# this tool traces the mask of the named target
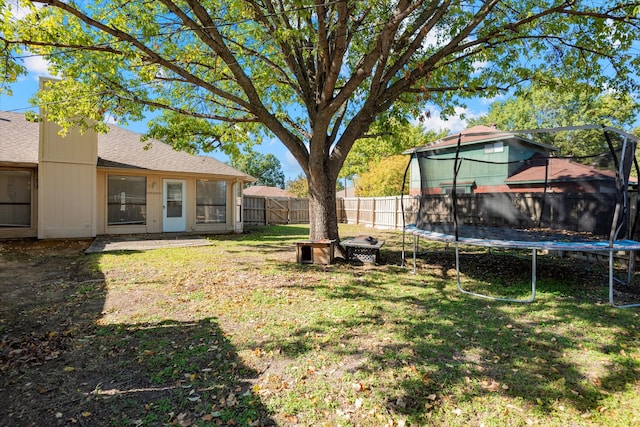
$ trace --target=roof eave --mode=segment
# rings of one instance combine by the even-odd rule
[[[550,151],[559,151],[559,148],[527,139],[514,134],[506,133],[500,133],[502,134],[497,134],[490,137],[461,143],[460,146],[466,146],[491,142],[508,140],[512,139],[521,141],[533,145],[545,148]],[[418,147],[414,147],[413,149],[406,150],[401,154],[413,154],[419,152],[434,151],[456,147],[458,141],[445,144],[443,144],[443,140],[439,140],[430,144]]]
[[[149,174],[149,173],[165,175],[180,175],[192,177],[214,177],[226,180],[231,180],[245,182],[254,182],[258,179],[248,175],[237,175],[221,174],[213,172],[212,173],[196,172],[190,172],[166,170],[149,169],[135,166],[123,167],[98,165],[97,170],[126,173],[132,173],[132,172]]]
[[[37,168],[39,164],[38,162],[16,162],[4,161],[0,161],[0,167],[15,168]]]

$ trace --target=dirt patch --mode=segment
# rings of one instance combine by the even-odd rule
[[[20,329],[30,308],[39,306],[43,303],[60,300],[68,291],[62,284],[70,281],[77,282],[93,278],[81,271],[81,258],[84,250],[91,244],[91,240],[58,240],[48,241],[26,240],[14,240],[10,241],[0,241],[0,298],[3,302],[0,320],[0,327],[9,328],[13,331]]]
[[[108,314],[106,279],[93,264],[98,258],[84,254],[92,240],[14,240],[0,242],[0,426],[83,425],[145,425],[191,425],[193,416],[208,417],[219,412],[215,407],[237,409],[242,413],[255,414],[253,421],[262,420],[257,425],[272,425],[259,401],[247,395],[256,372],[242,364],[216,319],[178,318],[161,322],[142,319],[131,324],[104,324],[99,320]],[[138,294],[122,292],[114,304],[119,310],[129,310],[128,319],[135,319],[135,298],[147,296],[144,302],[162,309],[160,296],[139,289]],[[150,264],[147,275],[159,274]],[[182,405],[192,405],[192,411],[185,411]],[[200,390],[200,384],[207,384],[206,390]],[[210,419],[215,426],[221,419]]]

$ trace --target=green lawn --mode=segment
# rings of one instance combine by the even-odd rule
[[[74,296],[101,308],[88,316],[92,324],[78,334],[75,350],[88,356],[80,367],[70,363],[77,391],[82,397],[75,410],[76,420],[95,426],[108,419],[111,425],[198,425],[491,426],[615,426],[640,424],[640,343],[639,309],[616,310],[608,305],[606,279],[593,264],[589,272],[582,261],[539,257],[538,297],[532,305],[495,302],[466,296],[456,291],[452,250],[432,243],[423,245],[416,274],[400,265],[401,233],[343,225],[342,238],[368,233],[386,241],[380,266],[350,264],[339,258],[332,266],[295,264],[295,241],[308,238],[306,226],[260,227],[242,235],[213,236],[213,246],[87,255],[78,260],[91,277],[104,279],[86,283]],[[520,297],[529,291],[529,261],[524,254],[492,253],[471,250],[463,252],[463,281],[471,289]],[[62,406],[59,419],[69,418]]]

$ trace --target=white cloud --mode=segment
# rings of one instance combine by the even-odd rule
[[[28,50],[24,52],[24,57],[22,60],[26,68],[28,73],[33,73],[39,76],[44,76],[51,77],[52,75],[49,71],[49,63],[42,56],[34,55]],[[38,4],[33,4],[29,7],[24,6],[17,2],[10,4],[10,19],[17,21],[21,20],[35,9],[40,9],[45,6]]]
[[[423,47],[427,49],[436,49],[444,46],[451,41],[451,36],[447,28],[441,28],[435,27],[427,34],[425,38],[423,43]]]
[[[49,62],[41,56],[32,56],[31,57],[29,53],[28,56],[24,59],[24,63],[29,73],[34,73],[41,76],[51,76],[49,69]]]
[[[19,20],[23,18],[32,11],[31,10],[31,9],[27,7],[22,6],[19,2],[15,2],[10,4],[10,9],[11,15],[15,20]],[[42,6],[36,6],[39,8]]]
[[[467,119],[476,117],[480,114],[473,113],[469,108],[457,107],[455,109],[455,114],[445,119],[441,115],[441,111],[433,106],[428,107],[429,117],[421,122],[416,120],[412,123],[416,124],[420,124],[427,130],[432,130],[436,132],[440,132],[444,130],[448,130],[450,134],[454,134],[464,130],[467,126]]]
[[[472,64],[474,70],[474,74],[478,74],[483,71],[487,67],[489,63],[486,61],[474,61]]]

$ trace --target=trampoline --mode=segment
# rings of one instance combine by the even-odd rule
[[[535,301],[537,258],[539,251],[575,252],[608,256],[609,304],[617,308],[639,307],[640,303],[617,304],[614,297],[614,283],[630,286],[634,265],[634,252],[640,249],[640,242],[633,239],[638,211],[638,177],[640,173],[635,155],[638,138],[615,128],[602,126],[578,126],[547,129],[535,129],[504,132],[481,126],[405,152],[410,155],[412,189],[419,191],[419,204],[415,223],[403,227],[403,263],[405,256],[405,234],[413,236],[413,270],[417,269],[417,255],[421,238],[453,244],[455,251],[456,284],[459,292],[477,297],[508,302],[529,303]],[[466,290],[461,284],[460,261],[460,246],[531,250],[531,294],[522,299],[492,296]],[[618,254],[628,255],[627,273],[624,279],[615,278],[614,260]],[[579,145],[578,139],[589,142],[590,154],[578,155],[564,151]],[[554,138],[565,140],[564,150],[553,145]]]

